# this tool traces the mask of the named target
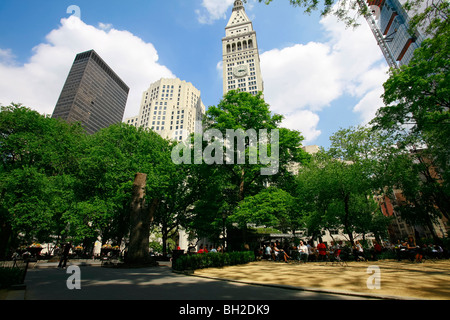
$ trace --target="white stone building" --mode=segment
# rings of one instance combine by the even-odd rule
[[[260,66],[260,61],[256,33],[253,29],[253,25],[246,13],[242,1],[236,0],[234,6],[230,19],[225,29],[227,35],[222,39],[223,49],[223,90],[224,94],[231,90],[245,91],[255,95],[260,91],[264,91],[263,83]]]
[[[150,85],[149,89],[143,93],[139,115],[124,119],[125,123],[139,127],[148,128],[153,130],[166,139],[182,141],[188,138],[192,132],[201,132],[201,124],[202,118],[205,112],[205,107],[201,98],[201,92],[190,83],[177,78],[169,79],[164,78]]]

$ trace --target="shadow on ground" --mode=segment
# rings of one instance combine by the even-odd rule
[[[349,262],[347,266],[332,265],[328,263],[315,262],[304,264],[297,264],[268,261],[255,262],[246,265],[198,270],[194,274],[200,276],[236,280],[253,283],[280,285],[307,288],[311,288],[387,296],[420,299],[446,300],[450,299],[450,260],[439,260],[435,262],[428,261],[420,264],[410,262],[386,261],[360,262]],[[380,289],[370,289],[367,284],[369,277],[374,276],[372,272],[368,273],[368,266],[378,266],[380,271]]]

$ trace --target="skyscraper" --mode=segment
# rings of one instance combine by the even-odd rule
[[[260,61],[256,33],[253,29],[253,25],[246,13],[242,1],[236,0],[234,5],[230,19],[225,29],[227,35],[222,39],[223,51],[223,90],[224,94],[231,90],[245,91],[256,95],[258,91],[264,92],[263,83],[260,66]]]
[[[124,122],[133,126],[152,129],[166,139],[182,141],[188,138],[192,132],[201,132],[201,122],[205,111],[205,107],[201,99],[201,92],[190,83],[181,80],[177,78],[171,79],[164,79],[164,78],[150,85],[149,89],[143,93],[139,115],[125,119]]]
[[[100,57],[94,50],[91,50],[77,55],[74,61],[52,116],[54,118],[61,118],[69,122],[80,122],[89,134],[93,134],[99,130],[122,121],[129,92],[129,88],[119,77]]]
[[[377,39],[379,43],[383,40],[383,44],[389,52],[388,54],[397,65],[403,65],[408,64],[412,57],[414,50],[421,46],[420,45],[424,38],[420,31],[416,31],[414,34],[410,34],[409,25],[410,18],[399,0],[367,0],[368,4],[371,8],[378,7],[377,26],[383,39]]]

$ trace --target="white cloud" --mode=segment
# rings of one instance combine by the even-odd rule
[[[384,92],[382,87],[378,87],[371,90],[367,92],[359,102],[353,109],[353,111],[359,113],[361,120],[361,124],[368,124],[374,117],[379,107],[383,106],[383,102],[381,96]]]
[[[46,42],[34,47],[32,56],[28,62],[22,65],[10,64],[12,53],[6,49],[0,50],[0,98],[0,103],[4,105],[14,102],[21,103],[42,113],[51,114],[55,106],[76,54],[93,48],[130,88],[125,116],[132,116],[138,113],[141,100],[142,92],[148,89],[149,85],[162,77],[175,77],[168,68],[158,63],[158,52],[151,43],[147,43],[127,31],[116,30],[107,24],[100,24],[98,28],[86,24],[74,16],[62,20],[59,28],[53,30],[46,36]]]
[[[14,62],[14,58],[15,58],[11,50],[9,49],[1,49],[0,47],[0,63],[7,65],[13,64]]]
[[[197,17],[198,22],[202,24],[211,24],[218,20],[226,19],[228,11],[234,4],[234,0],[203,0],[201,6],[203,8],[195,10]],[[251,11],[258,0],[249,0],[244,4],[246,11]]]
[[[196,11],[198,22],[202,24],[208,24],[212,23],[216,20],[224,19],[226,18],[226,14],[229,8],[234,5],[234,0],[203,0],[202,5],[203,8]]]
[[[261,54],[261,67],[265,90],[265,98],[274,112],[285,115],[286,119],[283,123],[289,128],[301,131],[305,137],[307,142],[311,142],[321,134],[317,128],[320,120],[317,113],[325,108],[330,107],[334,101],[344,96],[349,96],[359,100],[353,111],[361,114],[361,120],[366,123],[381,105],[382,85],[387,78],[387,66],[380,50],[365,20],[361,20],[361,25],[355,29],[348,29],[332,15],[320,21],[325,34],[329,36],[325,43],[311,42],[303,45],[299,44],[284,48],[267,51]]]
[[[308,110],[298,110],[294,112],[286,115],[281,125],[282,127],[300,131],[305,138],[305,142],[309,142],[315,139],[321,135],[321,131],[317,129],[319,122],[319,116],[313,112]]]
[[[108,31],[113,28],[112,24],[107,24],[100,22],[98,25],[99,28],[105,31]]]
[[[276,49],[265,52],[261,56],[261,64],[262,74],[265,85],[265,97],[271,106],[273,111],[277,112],[290,113],[296,110],[306,108],[317,111],[321,109],[339,96],[342,89],[339,82],[339,72],[334,66],[334,62],[333,58],[330,54],[330,47],[324,44],[311,42],[306,45],[302,45],[298,44],[281,50]]]

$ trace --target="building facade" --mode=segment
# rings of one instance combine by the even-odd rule
[[[253,29],[253,25],[246,13],[242,1],[236,0],[234,5],[230,19],[225,29],[227,35],[222,39],[223,53],[223,90],[224,94],[231,90],[236,90],[248,92],[255,95],[260,91],[264,91],[263,83],[260,66],[260,61],[256,33]]]
[[[80,122],[86,130],[88,134],[92,134],[113,124],[122,122],[128,96],[129,88],[109,66],[102,59],[94,50],[81,53],[76,56],[55,108],[52,117],[64,119],[69,122]]]
[[[378,26],[384,38],[384,41],[393,58],[399,66],[408,64],[413,56],[414,50],[421,46],[421,42],[425,39],[421,32],[417,31],[413,34],[410,33],[410,25],[409,24],[410,18],[399,0],[367,0],[368,5],[374,7],[378,7]]]
[[[201,98],[201,92],[190,83],[181,80],[177,78],[171,79],[164,79],[164,78],[150,85],[149,89],[143,93],[139,115],[125,119],[124,122],[130,125],[151,129],[156,132],[165,139],[182,141],[188,138],[191,133],[201,133],[201,122],[206,109]]]

